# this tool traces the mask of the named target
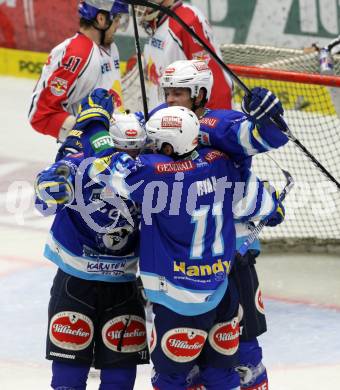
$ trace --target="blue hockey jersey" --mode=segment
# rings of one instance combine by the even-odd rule
[[[242,112],[231,110],[214,110],[206,109],[204,114],[200,119],[200,144],[212,147],[227,153],[232,159],[249,168],[251,167],[251,157],[257,154],[267,152],[285,145],[288,141],[288,137],[272,122],[268,119],[265,125],[260,126],[251,120]],[[241,246],[253,229],[253,225],[246,222],[242,223],[235,221],[237,244],[237,249]],[[165,103],[150,111],[149,117],[161,109],[169,106]],[[255,240],[248,248],[253,249],[260,250],[260,245],[259,240]]]
[[[116,206],[117,197],[112,191],[90,180],[87,175],[86,164],[81,153],[67,157],[59,163],[66,164],[70,169],[73,176],[76,197],[74,202],[68,206],[55,209],[56,213],[44,251],[44,255],[66,273],[84,279],[111,282],[123,282],[135,280],[137,271],[139,256],[139,229],[140,211],[139,206],[130,200],[121,201],[129,215],[129,222],[124,216],[124,209]],[[37,204],[42,203],[38,199]]]
[[[247,116],[241,112],[230,110],[207,110],[200,120],[200,142],[204,145],[208,145],[230,154],[234,160],[249,168],[251,167],[251,157],[259,153],[263,153],[280,147],[284,145],[288,142],[288,138],[274,123],[269,120],[265,124],[259,125],[252,121],[248,120]],[[242,223],[235,221],[237,243],[236,244],[237,249],[242,245],[252,231],[253,225],[247,222]],[[257,238],[248,248],[260,251],[260,243]]]
[[[199,119],[200,123],[200,134],[199,138],[202,145],[213,147],[226,153],[231,156],[233,160],[243,162],[246,158],[250,168],[251,160],[249,157],[275,149],[284,145],[288,142],[288,138],[274,123],[269,120],[261,125],[252,121],[242,112],[231,110],[214,110],[206,109],[204,115]],[[165,103],[150,111],[149,118],[159,110],[169,106]]]
[[[110,168],[109,179],[103,176],[98,179],[121,194],[142,205],[140,256],[140,271],[146,293],[151,302],[159,303],[182,315],[197,315],[211,310],[218,305],[226,290],[235,252],[235,236],[234,217],[241,221],[265,216],[272,212],[275,206],[270,195],[256,177],[247,169],[240,171],[225,153],[209,148],[203,148],[193,152],[189,159],[175,161],[169,157],[157,154],[142,155],[134,161],[125,153],[117,153],[107,150],[96,154],[99,160],[104,156]],[[90,137],[85,135],[82,140],[85,149],[91,154]],[[98,174],[94,163],[88,174],[93,178]]]

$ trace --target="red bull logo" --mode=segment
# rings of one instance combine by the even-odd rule
[[[55,77],[51,82],[50,86],[50,90],[52,94],[58,97],[63,95],[67,90],[67,86],[68,84],[67,80],[57,77]]]
[[[113,97],[114,99],[114,104],[115,108],[118,108],[122,106],[123,105],[121,96],[120,96],[118,92],[113,89],[110,89],[109,92]]]
[[[160,79],[161,75],[159,74],[158,74],[155,63],[149,57],[149,60],[146,66],[145,72],[146,76],[146,79],[153,84],[158,85],[160,84]]]

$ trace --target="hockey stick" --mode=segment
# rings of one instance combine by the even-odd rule
[[[222,68],[240,87],[244,91],[246,95],[251,95],[251,91],[249,89],[243,82],[223,61],[196,33],[193,29],[186,24],[179,16],[170,9],[161,5],[152,2],[147,0],[125,0],[128,4],[146,6],[160,11],[171,17],[179,23],[194,39],[198,41],[201,45]],[[340,189],[340,183],[309,151],[292,133],[286,123],[282,120],[281,115],[277,117],[270,117],[270,120],[283,132],[287,135],[288,139],[294,143],[314,164],[328,179],[335,183],[338,189]]]
[[[331,50],[331,49],[339,44],[340,44],[340,36],[338,36],[338,37],[331,41],[326,47],[330,52]]]
[[[238,258],[244,256],[247,251],[248,251],[249,247],[258,237],[263,228],[268,223],[268,218],[265,218],[257,225],[237,251],[236,257]],[[274,162],[280,169],[286,178],[286,182],[285,186],[279,196],[279,201],[282,202],[290,191],[294,185],[294,180],[289,172],[281,168],[277,162],[272,158],[270,157]]]
[[[140,45],[139,35],[136,14],[135,9],[135,5],[132,5],[132,11],[133,21],[135,40],[136,51],[139,71],[139,75],[141,90],[142,95],[143,107],[145,122],[148,121],[148,108],[147,103],[146,90],[144,78],[144,74],[142,61],[142,57]]]

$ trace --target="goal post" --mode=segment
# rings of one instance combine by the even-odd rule
[[[222,51],[224,60],[232,70],[251,89],[257,86],[268,88],[278,96],[285,109],[284,117],[293,133],[336,178],[340,180],[340,76],[319,75],[317,53],[305,54],[302,50],[282,49],[258,46],[236,45],[222,45]],[[295,186],[285,201],[286,211],[286,221],[280,226],[273,228],[265,228],[261,234],[262,241],[267,246],[281,249],[306,250],[325,252],[340,252],[340,194],[335,185],[324,177],[316,168],[296,147],[290,142],[282,148],[269,152],[280,166],[291,173],[295,181]],[[284,179],[279,169],[264,154],[253,158],[253,168],[261,178],[270,180],[280,188]],[[239,109],[244,92],[234,84],[233,104],[235,109]],[[340,71],[340,59],[335,57],[335,72]]]

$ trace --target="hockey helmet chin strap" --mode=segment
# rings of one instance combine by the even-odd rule
[[[92,25],[96,30],[100,32],[100,43],[101,47],[104,43],[106,30],[107,31],[110,28],[116,16],[117,15],[113,15],[110,19],[110,15],[108,12],[100,11],[105,15],[106,19],[107,27],[102,29],[103,28],[100,28],[95,25],[96,21],[95,19],[92,24]]]

